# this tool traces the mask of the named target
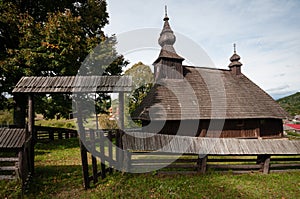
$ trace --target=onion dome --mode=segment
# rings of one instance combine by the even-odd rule
[[[238,67],[242,66],[242,63],[238,60],[240,60],[240,56],[237,54],[236,53],[236,44],[234,44],[234,53],[231,57],[230,59],[231,63],[229,65],[230,70],[232,67]]]

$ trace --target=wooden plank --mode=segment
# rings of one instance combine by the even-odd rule
[[[15,166],[1,166],[0,169],[0,171],[14,171],[18,168]]]
[[[208,162],[255,162],[258,160],[254,159],[250,159],[244,158],[238,159],[230,158],[218,159],[214,159],[210,158],[209,160],[208,158]]]
[[[16,179],[16,176],[12,175],[0,175],[0,180],[12,180]]]
[[[221,165],[213,164],[208,164],[207,166],[208,168],[221,169],[259,169],[262,167],[259,165],[239,165],[225,164],[223,165],[219,164]]]
[[[258,171],[248,170],[234,170],[230,171],[226,170],[221,170],[223,171],[214,171],[218,173],[222,173],[237,174],[241,174],[254,173],[258,173]]]
[[[300,147],[299,149],[300,141],[278,140],[241,139],[227,138],[208,138],[180,136],[158,134],[154,134],[142,132],[131,132],[130,135],[125,134],[123,141],[124,149],[137,151],[140,150],[148,151],[160,149],[164,146],[165,152],[180,153],[187,152],[185,144],[179,144],[182,143],[191,143],[188,149],[188,153],[193,153],[195,154],[200,153],[212,155],[251,155],[268,154],[273,155],[286,154],[295,155],[300,154]]]
[[[195,168],[199,167],[195,164],[171,164],[165,167],[166,168]]]
[[[18,161],[18,157],[0,157],[0,162],[17,162]]]
[[[295,162],[296,161],[300,161],[300,158],[271,158],[272,162],[278,162],[282,161],[286,162],[291,161]]]
[[[288,163],[284,164],[271,164],[270,167],[273,168],[289,167],[299,167],[300,169],[300,163]]]
[[[157,171],[158,175],[169,175],[182,174],[186,175],[197,174],[197,172],[195,171],[159,171],[161,170]]]
[[[178,159],[174,161],[174,159],[167,158],[165,159],[154,159],[150,158],[152,159],[131,159],[131,163],[133,164],[150,163],[172,163],[170,162],[177,163],[192,163],[192,162],[196,163],[197,161],[197,159]]]
[[[270,170],[270,173],[276,173],[289,172],[300,171],[300,169],[291,169],[277,170],[272,170],[274,169]]]

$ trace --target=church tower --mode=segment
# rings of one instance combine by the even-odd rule
[[[184,59],[177,54],[173,46],[176,40],[176,38],[170,26],[169,22],[169,18],[167,14],[167,7],[165,7],[164,25],[158,41],[159,45],[161,46],[161,50],[159,55],[155,62],[153,63],[154,67],[154,75],[155,81],[159,81],[161,79],[182,79],[183,77],[183,70],[182,63]]]

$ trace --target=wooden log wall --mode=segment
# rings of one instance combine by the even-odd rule
[[[31,150],[32,140],[30,136],[25,142],[22,148],[15,149],[6,151],[1,153],[0,162],[0,180],[7,179],[7,180],[14,179],[20,179],[21,181],[23,191],[28,184],[31,176],[32,176],[33,172],[34,169],[32,168],[33,164],[31,162],[33,158],[32,157]]]

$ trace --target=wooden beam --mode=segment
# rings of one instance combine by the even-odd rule
[[[32,174],[34,174],[34,156],[35,158],[34,150],[34,146],[37,140],[37,136],[35,131],[34,128],[34,96],[33,94],[29,94],[28,99],[28,130],[29,136],[32,136],[32,138],[29,150],[30,156],[29,154],[30,160],[30,165],[29,169]]]
[[[124,128],[124,92],[119,92],[119,128],[123,130]]]

